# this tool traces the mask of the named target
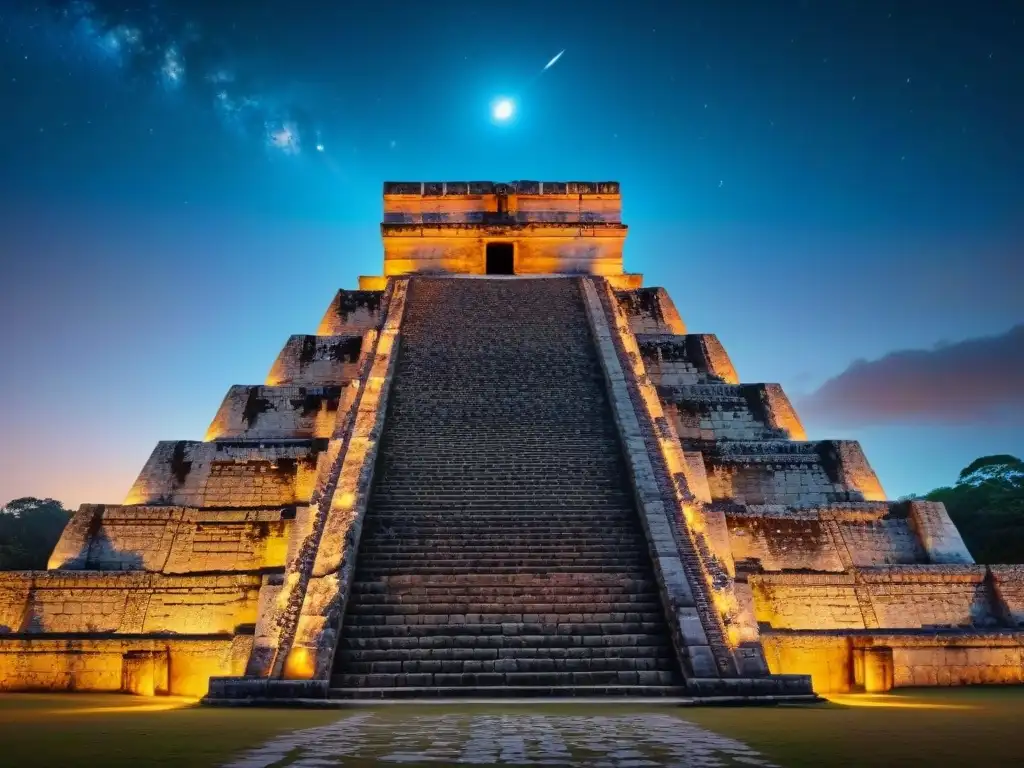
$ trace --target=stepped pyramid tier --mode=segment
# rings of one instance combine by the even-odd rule
[[[358,289],[337,291],[315,334],[290,337],[263,383],[231,386],[203,439],[159,442],[121,505],[82,505],[65,530],[45,571],[0,574],[0,690],[122,690],[204,696],[210,703],[326,699],[530,696],[658,696],[710,702],[801,700],[825,692],[917,685],[1024,682],[1024,568],[975,565],[941,503],[890,501],[856,441],[809,439],[780,385],[742,382],[717,336],[689,332],[668,293],[623,270],[620,186],[613,182],[391,182],[384,184],[384,274],[360,277]]]

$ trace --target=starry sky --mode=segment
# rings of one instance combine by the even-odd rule
[[[617,179],[622,183],[628,269],[669,290],[691,331],[718,333],[744,381],[780,381],[800,410],[811,438],[846,437],[861,440],[891,498],[949,483],[979,454],[1024,451],[1024,7],[1014,2],[912,0],[731,2],[522,0],[516,3],[392,0],[372,2],[120,0],[112,2],[0,0],[0,497],[53,496],[68,504],[120,501],[158,439],[200,439],[230,384],[260,383],[289,334],[313,332],[335,290],[381,270],[381,183],[385,180]],[[499,95],[516,100],[515,118],[496,125],[488,109]]]

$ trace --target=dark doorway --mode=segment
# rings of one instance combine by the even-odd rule
[[[513,243],[502,243],[488,243],[486,246],[486,274],[493,275],[514,275],[514,247]]]

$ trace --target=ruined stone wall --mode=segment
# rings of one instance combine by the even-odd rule
[[[450,181],[446,182],[384,182],[384,220],[385,224],[402,223],[483,223],[499,213],[499,195],[505,207],[504,214],[516,222],[602,222],[617,223],[621,221],[621,196],[618,182],[553,182],[515,181],[507,183]]]
[[[780,438],[779,432],[768,428],[751,410],[743,398],[736,395],[736,388],[729,385],[684,385],[672,387],[658,387],[658,393],[667,416],[672,419],[681,441],[741,440],[746,441]]]
[[[317,505],[310,510],[308,546],[290,563],[281,588],[274,596],[275,604],[283,608],[275,613],[278,632],[265,647],[277,653],[272,668],[275,677],[326,680],[330,675],[355,566],[362,527],[368,505],[398,352],[409,280],[395,280],[390,287],[388,309],[371,357],[366,358],[358,397],[352,402],[347,423],[335,430],[333,460],[318,480]],[[252,667],[260,654],[254,654]]]
[[[795,632],[791,633],[768,631],[762,633],[762,641],[770,669],[777,674],[811,674],[815,691],[821,694],[850,692],[859,684],[854,657],[855,652],[873,648],[892,648],[894,687],[935,686],[951,686],[977,684],[1024,684],[1024,637],[1018,634],[975,632],[950,634],[908,633],[874,633],[867,635],[820,634]]]
[[[361,334],[330,336],[295,335],[290,338],[274,363],[265,383],[270,386],[295,385],[309,387],[338,386],[347,384],[357,373],[363,338]]]
[[[831,480],[814,454],[749,456],[741,459],[705,454],[706,470],[712,498],[756,505],[767,504],[795,505],[802,504],[826,504],[831,502],[851,500],[847,489]]]
[[[857,569],[835,574],[763,574],[750,576],[758,622],[776,629],[801,630],[839,630],[883,628],[914,629],[953,627],[990,627],[999,625],[999,609],[994,604],[986,583],[985,566],[895,566]]]
[[[877,480],[865,461],[852,472],[850,463],[837,458],[837,454],[864,456],[858,444],[851,441],[829,441],[811,442],[766,440],[752,441],[728,440],[702,445],[712,497],[716,499],[731,499],[740,503],[753,504],[816,505],[837,502],[883,501],[884,497]]]
[[[772,571],[793,570],[807,570],[839,572],[845,570],[828,525],[814,510],[775,515],[761,514],[727,514],[732,552],[737,564],[756,570]]]
[[[83,505],[66,528],[48,564],[48,568],[65,570],[132,571],[141,570],[168,574],[224,571],[253,571],[283,567],[294,510],[229,510],[207,511],[181,507]]]
[[[906,516],[894,504],[857,502],[825,505],[814,508],[792,508],[779,505],[749,506],[739,505],[727,511],[731,542],[735,559],[751,572],[763,571],[808,570],[840,573],[848,568],[903,564],[921,564],[927,562],[926,556]]]
[[[631,331],[635,334],[686,334],[686,327],[669,295],[664,288],[655,287],[616,291],[616,297],[620,307],[628,318]]]
[[[732,363],[718,339],[712,334],[690,334],[682,335],[642,334],[636,337],[647,373],[656,387],[701,384],[738,384],[738,378]]]
[[[876,475],[869,463],[859,443],[851,440],[826,440],[817,443],[819,453],[825,466],[831,477],[844,486],[859,493],[865,501],[884,501],[886,496]]]
[[[844,546],[851,556],[852,564],[856,567],[865,567],[904,564],[920,564],[926,562],[924,552],[907,518],[881,518],[874,520],[847,520],[838,522],[837,526]]]
[[[126,692],[146,695],[161,694],[195,697],[205,696],[210,676],[241,673],[251,641],[251,635],[218,638],[120,637],[65,639],[42,637],[5,637],[0,634],[0,691],[27,691]]]
[[[255,624],[260,577],[256,575],[170,576],[147,573],[104,574],[95,572],[37,571],[0,573],[0,633],[120,633],[233,634],[238,625]]]
[[[386,307],[384,301],[385,291],[342,290],[337,292],[320,323],[317,333],[321,337],[361,335],[367,331],[379,328]]]
[[[261,439],[326,438],[332,433],[340,400],[341,387],[337,385],[316,387],[298,386],[250,386],[234,385],[228,392],[206,434],[205,440],[232,439]]]
[[[451,273],[477,275],[486,274],[486,243],[491,242],[510,242],[514,244],[514,268],[516,274],[584,274],[617,275],[622,273],[622,253],[625,230],[620,228],[575,227],[552,225],[543,226],[470,228],[452,230],[426,226],[403,225],[385,230],[384,244],[385,254],[384,269],[387,276]]]
[[[1024,628],[1024,565],[996,565],[988,566],[993,578],[994,588],[1005,609],[1005,618],[1013,625]]]
[[[762,629],[761,641],[769,668],[774,674],[805,674],[811,676],[813,689],[817,694],[844,693],[852,690],[854,675],[851,641],[847,636],[835,634],[812,634],[784,633]]]
[[[913,500],[901,506],[905,507],[910,523],[927,555],[929,562],[940,564],[969,564],[975,562],[942,503]]]
[[[162,441],[157,445],[125,500],[125,504],[145,504],[235,508],[280,507],[308,503],[323,445],[320,440],[278,440],[273,442],[228,442]]]
[[[761,407],[757,411],[762,417],[768,427],[780,431],[790,440],[806,440],[806,432],[793,406],[778,383],[741,385],[741,389],[750,403],[759,402]]]

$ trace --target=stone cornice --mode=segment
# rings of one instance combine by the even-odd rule
[[[562,237],[594,237],[625,238],[627,231],[627,225],[619,223],[595,222],[518,222],[496,223],[441,223],[428,224],[412,223],[381,223],[381,237],[460,237],[473,238],[483,236],[504,236],[513,234],[518,237],[527,236]]]
[[[509,182],[477,181],[386,181],[383,185],[384,196],[433,197],[471,196],[500,194],[505,195],[515,194],[520,195],[620,195],[620,184],[616,181],[573,181],[567,182],[547,181],[543,182],[522,180]]]

